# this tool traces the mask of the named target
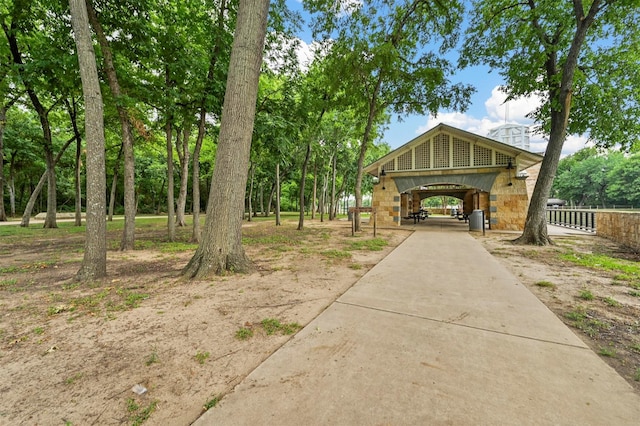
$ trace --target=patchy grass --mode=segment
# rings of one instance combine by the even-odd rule
[[[238,340],[246,340],[253,336],[253,330],[247,327],[243,327],[236,331],[235,336]]]
[[[615,348],[609,347],[601,347],[599,351],[598,350],[599,355],[607,357],[614,357],[616,356],[616,352]]]
[[[582,331],[590,337],[595,337],[601,332],[610,328],[609,324],[590,315],[584,307],[578,306],[573,310],[565,313],[564,317],[570,320],[572,326]]]
[[[152,401],[145,407],[140,406],[132,397],[127,400],[127,410],[129,413],[129,421],[132,426],[139,426],[143,423],[150,418],[151,415],[155,410],[157,406],[157,401]]]
[[[203,365],[210,356],[211,355],[210,352],[205,351],[205,352],[200,351],[198,350],[194,357],[199,364]]]
[[[325,257],[329,259],[340,260],[348,259],[352,257],[351,253],[347,251],[346,251],[334,249],[330,250],[325,250],[320,253]]]
[[[594,299],[594,296],[590,290],[586,289],[585,289],[581,291],[580,292],[578,296],[580,299],[589,301]]]
[[[0,274],[19,273],[28,273],[40,269],[44,269],[52,267],[56,267],[57,262],[53,260],[49,260],[47,261],[42,261],[18,266],[0,267]]]
[[[607,255],[601,254],[580,253],[573,251],[568,252],[560,255],[560,259],[579,265],[594,269],[610,271],[619,273],[615,278],[622,281],[634,281],[640,279],[640,263],[616,258]]]
[[[268,336],[276,334],[287,335],[291,335],[303,327],[296,322],[287,323],[283,323],[279,320],[274,318],[265,318],[260,322],[259,327],[261,327]],[[237,340],[246,340],[254,336],[254,332],[253,327],[255,326],[248,323],[236,331],[235,336]]]
[[[203,406],[203,410],[206,411],[216,406],[219,401],[220,401],[221,397],[222,396],[214,396],[213,398],[206,402],[205,403]]]
[[[194,251],[198,248],[198,244],[193,243],[175,242],[171,242],[173,243],[168,243],[160,247],[160,251],[164,253],[176,253],[190,251]]]
[[[383,250],[388,244],[387,240],[380,238],[371,238],[373,239],[359,240],[349,242],[348,250],[358,250],[379,251]]]
[[[549,281],[543,280],[544,281],[539,281],[534,284],[537,286],[543,288],[555,289],[556,287],[557,286],[553,283]]]
[[[18,284],[18,280],[17,278],[13,278],[11,279],[1,280],[0,283],[0,290],[15,291],[19,290]]]
[[[151,366],[152,364],[159,363],[159,357],[156,351],[154,349],[145,361],[145,365],[147,366]]]
[[[612,307],[620,307],[621,305],[621,303],[611,297],[605,297],[604,299],[603,297],[603,302]]]
[[[289,335],[294,333],[302,327],[297,322],[289,323],[281,323],[279,320],[271,318],[267,318],[262,320],[261,324],[268,336],[274,334],[278,332],[284,335]]]
[[[78,297],[69,297],[60,293],[53,293],[49,295],[50,302],[56,303],[47,307],[47,316],[53,316],[67,312],[71,312],[78,316],[87,314],[96,315],[105,312],[113,312],[130,310],[139,306],[141,301],[151,297],[147,293],[137,293],[125,288],[106,287],[94,293]]]
[[[80,380],[83,376],[83,373],[80,372],[73,375],[64,380],[64,383],[67,385],[71,385],[76,382]]]

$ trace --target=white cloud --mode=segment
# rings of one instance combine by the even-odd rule
[[[298,43],[296,50],[296,54],[300,65],[303,70],[307,69],[313,61],[314,57],[314,48],[315,42],[311,44],[306,43],[304,40],[300,39],[299,38]]]
[[[506,95],[496,86],[491,93],[491,97],[484,103],[486,110],[486,115],[481,118],[477,118],[467,113],[441,113],[437,117],[429,116],[425,124],[418,127],[415,132],[417,136],[441,123],[447,124],[485,137],[490,130],[507,122],[528,125],[533,125],[533,121],[525,116],[533,111],[539,106],[541,99],[536,96],[509,101],[505,107]],[[587,138],[583,136],[568,136],[563,146],[562,152],[563,156],[569,155],[587,146]],[[549,140],[546,136],[532,133],[530,139],[530,151],[543,153]],[[508,111],[508,117],[505,121],[505,115]]]
[[[514,122],[522,124],[528,124],[533,123],[531,119],[527,118],[528,114],[533,112],[541,104],[541,100],[539,96],[533,95],[529,97],[520,98],[506,102],[506,94],[500,90],[500,86],[495,86],[491,92],[491,96],[485,103],[486,110],[488,115],[492,120],[506,122]]]
[[[286,39],[280,36],[276,36],[275,39],[279,44],[273,43],[276,48],[269,51],[269,55],[265,55],[264,59],[268,67],[274,71],[280,72],[287,67],[287,60],[286,55],[293,49],[297,58],[300,70],[307,71],[315,57],[321,53],[323,48],[322,44],[316,42],[308,43],[299,38],[293,39]]]
[[[421,134],[441,123],[444,123],[476,134],[483,135],[488,134],[489,130],[499,125],[487,117],[485,117],[478,119],[465,113],[454,112],[450,113],[440,113],[437,117],[429,116],[426,124],[420,127],[416,130],[416,134]]]

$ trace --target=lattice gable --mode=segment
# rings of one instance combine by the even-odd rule
[[[514,162],[514,158],[509,154],[481,142],[476,141],[447,132],[439,132],[428,137],[418,139],[404,149],[398,151],[397,155],[386,160],[380,168],[386,171],[416,171],[425,170],[470,168],[500,166],[506,166],[510,161]]]

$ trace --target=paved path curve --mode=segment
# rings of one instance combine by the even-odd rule
[[[430,218],[429,226],[417,227],[415,232],[327,309],[255,370],[214,408],[204,414],[194,425],[596,425],[637,425],[640,421],[640,397],[633,388],[591,350],[523,285],[454,220]]]

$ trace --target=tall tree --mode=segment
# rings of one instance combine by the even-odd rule
[[[215,165],[207,208],[207,217],[202,241],[183,273],[189,277],[203,278],[213,273],[222,273],[226,271],[247,271],[251,269],[251,264],[244,251],[241,238],[242,215],[246,185],[260,71],[266,31],[269,0],[241,0],[239,5],[236,28],[232,48]]]
[[[75,226],[81,226],[82,218],[82,196],[81,173],[82,169],[81,165],[82,161],[82,137],[77,123],[78,115],[78,108],[77,101],[74,96],[69,102],[68,98],[65,103],[72,127],[76,142],[75,171],[74,170],[75,202]]]
[[[77,275],[77,280],[87,280],[106,277],[106,177],[104,149],[105,145],[103,117],[103,106],[98,74],[85,1],[81,0],[69,0],[74,36],[76,42],[79,65],[85,103],[85,130],[87,142],[87,208],[85,249],[82,263]]]
[[[480,0],[474,2],[472,8],[473,18],[470,23],[463,49],[462,65],[486,64],[499,71],[506,81],[504,87],[509,99],[535,94],[543,98],[542,106],[533,114],[541,130],[549,135],[549,140],[527,214],[524,232],[515,242],[525,244],[545,245],[552,243],[548,235],[544,211],[551,189],[567,134],[588,134],[597,142],[605,146],[619,144],[627,146],[635,141],[640,133],[640,110],[638,106],[638,90],[640,78],[637,72],[640,44],[640,33],[636,24],[640,19],[640,2],[636,0],[590,0],[554,1]]]
[[[585,205],[599,205],[604,208],[615,200],[610,200],[607,194],[612,180],[610,176],[611,171],[623,162],[624,157],[622,153],[616,151],[600,153],[593,147],[583,149],[570,156],[563,158],[559,163],[557,174],[553,184],[552,191],[554,197],[566,200],[580,208]]]
[[[206,118],[208,113],[214,113],[217,119],[220,114],[221,104],[218,100],[224,96],[216,96],[222,85],[217,83],[221,78],[221,68],[228,63],[224,58],[228,58],[228,51],[227,46],[231,43],[226,43],[227,31],[225,27],[225,17],[229,12],[228,0],[221,0],[218,8],[213,43],[210,54],[209,66],[202,95],[199,104],[198,132],[193,152],[192,167],[192,206],[193,220],[192,241],[200,242],[201,237],[200,214],[201,207],[200,190],[200,154],[205,134]]]
[[[7,114],[7,110],[16,102],[18,98],[10,98],[5,104],[4,100],[0,105],[0,221],[7,221],[7,217],[4,204],[4,189],[5,185],[4,172],[4,134]],[[1,80],[0,84],[2,84]]]
[[[619,162],[610,169],[606,177],[608,181],[607,195],[621,203],[636,207],[640,205],[640,154],[636,153],[623,161]]]
[[[177,151],[180,167],[180,188],[177,202],[176,219],[176,225],[181,227],[186,226],[186,221],[185,217],[187,197],[190,157],[189,143],[191,128],[191,118],[186,113],[182,129],[178,129],[176,137],[176,153]]]
[[[110,44],[105,34],[93,4],[92,0],[86,0],[86,6],[90,23],[97,37],[101,49],[106,77],[116,105],[122,133],[122,152],[124,156],[124,224],[120,247],[121,250],[133,250],[135,243],[135,217],[136,213],[135,194],[135,163],[133,137],[129,116],[124,101],[124,97],[119,80]]]
[[[360,216],[357,209],[362,206],[363,167],[367,152],[377,136],[378,129],[388,120],[389,114],[426,113],[436,114],[442,108],[461,110],[466,107],[472,89],[466,85],[449,83],[449,79],[453,72],[453,67],[444,54],[456,44],[462,9],[459,1],[442,2],[438,0],[381,0],[367,3],[353,2],[339,4],[347,8],[336,14],[335,2],[313,2],[314,6],[320,3],[320,8],[312,8],[313,11],[323,11],[318,29],[324,33],[334,34],[335,41],[330,49],[332,81],[339,85],[333,89],[343,94],[345,100],[357,111],[364,125],[362,132],[355,185],[356,211],[354,218],[356,230],[360,230]]]
[[[29,74],[27,67],[23,58],[23,53],[18,42],[18,36],[20,33],[20,27],[26,24],[22,21],[27,18],[28,10],[23,10],[22,5],[18,4],[14,4],[14,8],[11,12],[11,21],[8,25],[3,16],[2,26],[6,37],[8,41],[12,59],[17,67],[22,83],[25,87],[30,100],[39,117],[43,133],[42,146],[47,167],[47,172],[46,180],[48,184],[47,197],[47,212],[44,225],[45,228],[57,228],[56,215],[57,202],[56,191],[56,182],[53,141],[49,116],[50,110],[44,106],[39,95],[36,91],[33,79],[34,76]],[[31,213],[26,211],[20,226],[28,226],[28,217]]]

